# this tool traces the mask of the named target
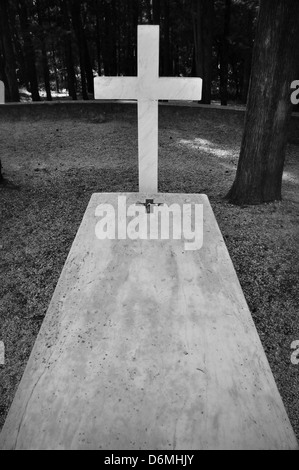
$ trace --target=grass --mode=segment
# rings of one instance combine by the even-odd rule
[[[0,186],[1,225],[0,230],[0,340],[4,341],[6,349],[6,364],[0,367],[0,429],[3,424],[68,253],[90,198],[94,192],[138,191],[137,154],[137,124],[134,109],[117,114],[107,113],[105,121],[100,123],[88,120],[28,121],[0,121],[0,153],[5,175],[11,184]],[[222,121],[221,112],[211,121],[181,108],[163,108],[160,113],[159,162],[159,190],[163,192],[206,193],[209,197],[230,253],[285,405],[296,433],[299,438],[299,367],[291,364],[291,343],[299,338],[298,304],[299,292],[299,174],[298,147],[289,145],[283,185],[283,201],[261,206],[245,207],[232,206],[223,200],[234,179],[242,134],[241,126]]]

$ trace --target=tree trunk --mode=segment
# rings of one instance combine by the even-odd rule
[[[11,32],[13,36],[14,40],[14,47],[16,59],[17,65],[18,63],[19,69],[17,75],[18,80],[20,85],[24,85],[27,90],[31,89],[30,88],[30,84],[28,80],[26,65],[26,59],[24,55],[24,50],[22,43],[23,41],[20,35],[20,33],[19,29],[15,23],[14,25],[10,25],[12,26],[12,30]]]
[[[87,85],[88,91],[91,95],[94,95],[94,82],[93,71],[91,61],[90,54],[86,37],[83,27],[82,29],[83,37],[84,57],[84,63],[87,81]]]
[[[83,100],[88,100],[85,63],[84,58],[85,48],[84,50],[83,31],[81,19],[81,0],[72,0],[71,7],[71,11],[74,31],[77,39],[77,43],[79,51],[79,59],[81,75],[81,84],[82,94]]]
[[[124,71],[126,76],[133,76],[137,74],[137,64],[136,60],[137,52],[137,36],[138,14],[138,0],[134,0],[129,2],[128,9],[128,14],[126,20],[126,32],[125,56]]]
[[[102,14],[101,3],[103,3],[99,0],[94,0],[96,1],[95,5],[96,15],[96,39],[97,45],[96,43],[97,57],[97,67],[98,75],[100,75],[101,77],[102,71],[102,38],[101,34],[102,24]]]
[[[26,68],[27,72],[28,80],[30,84],[30,91],[32,95],[32,101],[40,101],[40,97],[39,92],[36,66],[35,59],[35,53],[33,45],[31,36],[31,32],[28,17],[28,12],[27,7],[26,0],[19,1],[19,12],[20,22],[24,44],[24,53],[26,61]]]
[[[163,26],[164,34],[163,60],[163,75],[167,77],[168,76],[170,76],[170,7],[169,0],[163,0],[163,6],[164,22]]]
[[[2,40],[3,55],[4,61],[4,68],[6,81],[6,92],[8,96],[9,101],[13,101],[16,102],[20,101],[16,71],[15,55],[13,47],[11,31],[9,22],[8,7],[7,0],[0,0],[0,36]]]
[[[262,0],[261,3],[253,57],[253,65],[244,132],[238,168],[235,181],[227,197],[230,202],[237,204],[256,204],[281,200],[282,179],[288,132],[291,115],[292,106],[290,98],[290,84],[295,73],[298,61],[299,23],[299,0]]]
[[[205,104],[211,104],[212,65],[212,54],[213,40],[214,18],[214,0],[193,0],[193,22],[194,44],[195,75],[203,79],[203,90],[201,102]]]
[[[137,75],[137,33],[139,18],[139,13],[140,9],[138,0],[132,0],[132,12],[133,32],[133,38],[134,38],[133,42],[133,46],[132,67],[132,72],[133,76]]]
[[[145,0],[145,11],[147,19],[149,24],[153,24],[153,20],[152,9],[151,0]]]
[[[229,58],[229,37],[230,31],[231,9],[231,0],[225,0],[224,26],[224,29],[222,41],[220,48],[220,86],[221,106],[227,106],[228,102],[228,80]]]
[[[56,58],[56,53],[54,44],[52,42],[52,56],[54,71],[55,80],[56,84],[56,90],[59,95],[60,92],[60,85],[58,71],[57,63]]]
[[[63,24],[65,32],[65,57],[67,73],[67,79],[69,95],[73,100],[77,100],[76,83],[76,76],[74,66],[72,47],[72,33],[71,29],[69,13],[69,9],[67,0],[62,0],[61,5],[63,17]]]
[[[104,18],[105,16],[104,29],[105,33],[104,34],[103,55],[105,75],[110,76],[116,76],[117,74],[116,39],[115,30],[116,26],[115,22],[117,18],[114,18],[112,13],[113,9],[113,4],[111,4],[106,0],[104,4]]]
[[[156,25],[160,25],[160,0],[153,0],[153,23]]]
[[[4,83],[5,91],[5,102],[9,101],[10,96],[8,92],[8,83],[5,71],[4,58],[2,41],[2,37],[0,35],[0,80]]]
[[[115,76],[119,74],[119,53],[118,46],[119,46],[117,38],[119,37],[119,23],[116,6],[116,0],[111,0],[112,25],[111,30],[111,40],[110,44],[111,48],[112,62],[113,69],[112,70],[112,76]]]
[[[45,37],[44,28],[44,24],[43,20],[41,7],[40,2],[40,0],[37,0],[36,4],[37,6],[38,21],[40,29],[41,53],[42,51],[42,61],[44,77],[45,87],[47,98],[48,101],[52,101],[51,91],[50,78],[49,66],[48,62]]]
[[[50,80],[49,66],[47,57],[47,53],[45,43],[43,40],[41,46],[42,54],[42,58],[43,70],[45,87],[47,98],[48,101],[52,101],[51,89]]]

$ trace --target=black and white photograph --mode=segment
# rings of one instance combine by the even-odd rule
[[[299,450],[299,0],[0,0],[0,450],[98,450],[100,465],[199,467],[199,450]]]

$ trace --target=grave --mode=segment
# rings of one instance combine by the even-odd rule
[[[5,89],[4,84],[0,79],[0,105],[3,104],[5,104]]]
[[[268,449],[298,449],[298,445],[259,338],[235,271],[208,199],[203,195],[157,193],[157,149],[146,146],[149,134],[157,141],[157,100],[167,95],[151,89],[151,83],[140,82],[140,68],[138,78],[103,79],[107,95],[110,84],[119,99],[129,96],[139,100],[140,193],[93,194],[59,280],[47,313],[0,437],[0,449],[70,449],[139,450]],[[140,27],[139,44],[157,46],[158,27]],[[148,67],[155,63],[155,75],[151,79],[158,86],[156,74],[157,63],[152,50]],[[200,82],[191,80],[191,87],[198,95],[194,99],[200,99]],[[96,97],[100,95],[100,79],[96,79]],[[152,157],[155,171],[147,171]],[[143,85],[146,91],[146,99],[142,99]],[[173,89],[180,89],[176,78]],[[185,91],[189,82],[183,79]]]

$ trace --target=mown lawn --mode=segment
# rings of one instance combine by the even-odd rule
[[[0,122],[0,154],[5,174],[10,184],[0,186],[1,225],[0,230],[0,338],[6,346],[6,364],[0,367],[0,424],[1,428],[19,382],[69,250],[91,195],[95,192],[137,191],[137,124],[134,109],[115,114],[108,112],[104,122],[77,120]],[[221,113],[211,120],[179,108],[164,108],[160,114],[160,135],[159,190],[163,192],[206,193],[209,197],[232,258],[261,339],[295,431],[299,438],[299,367],[291,364],[291,343],[299,338],[298,304],[299,292],[299,170],[298,146],[289,145],[285,171],[282,202],[252,207],[237,207],[230,205],[223,199],[234,179],[242,134],[241,126],[223,121]]]

